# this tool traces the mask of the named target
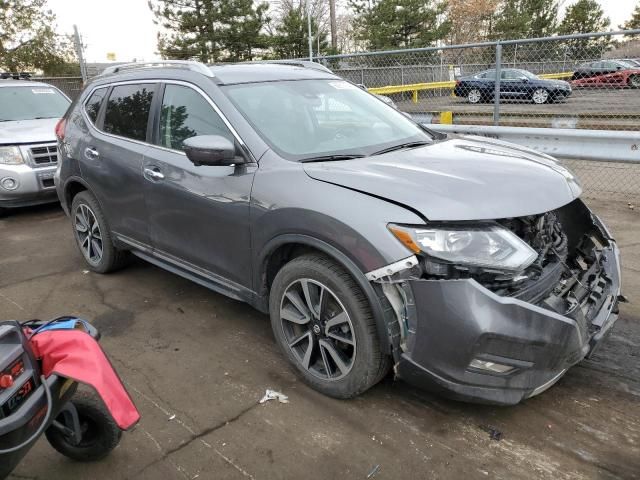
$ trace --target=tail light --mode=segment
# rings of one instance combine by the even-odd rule
[[[61,118],[58,122],[55,127],[55,133],[56,137],[60,140],[64,140],[65,134],[66,123],[66,119],[65,118]]]

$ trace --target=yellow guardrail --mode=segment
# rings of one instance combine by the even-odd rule
[[[402,85],[367,88],[369,92],[381,95],[386,95],[407,92],[412,92],[412,99],[413,103],[418,103],[418,92],[426,90],[448,89],[452,89],[456,86],[456,81],[445,81],[441,82],[435,82]],[[539,77],[545,79],[559,79],[570,78],[573,72],[562,72],[560,73],[540,74]]]

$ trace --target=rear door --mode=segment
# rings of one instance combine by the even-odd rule
[[[183,153],[183,141],[198,135],[222,135],[234,143],[241,155],[238,138],[230,129],[210,98],[191,84],[166,83],[163,88],[162,100],[156,112],[154,143],[158,146],[150,148],[144,159],[145,197],[149,215],[149,228],[156,255],[183,268],[221,284],[227,289],[234,290],[238,285],[249,286],[251,282],[249,205],[253,176],[258,166],[253,162],[233,166],[195,166]]]
[[[117,84],[109,88],[109,92],[99,92],[107,95],[107,101],[102,101],[100,107],[92,101],[94,93],[84,106],[87,116],[95,118],[96,129],[92,129],[80,151],[82,174],[99,201],[112,231],[132,242],[149,245],[150,241],[147,225],[147,216],[143,190],[142,168],[144,156],[148,149],[149,121],[151,106],[158,84],[154,83],[141,82],[135,83]]]

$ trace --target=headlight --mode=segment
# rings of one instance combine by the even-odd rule
[[[407,227],[391,224],[387,227],[402,243],[415,253],[423,252],[429,256],[459,265],[486,267],[514,271],[522,270],[531,264],[537,257],[537,252],[509,230],[500,226],[493,224],[470,226],[462,226],[456,225],[432,227]]]
[[[15,146],[4,146],[0,148],[0,164],[13,165],[23,164],[24,160],[19,148]]]

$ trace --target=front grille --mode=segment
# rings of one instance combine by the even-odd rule
[[[51,144],[53,145],[48,145],[33,147],[30,148],[30,152],[33,163],[38,166],[56,165],[58,159],[57,148],[55,144]]]

